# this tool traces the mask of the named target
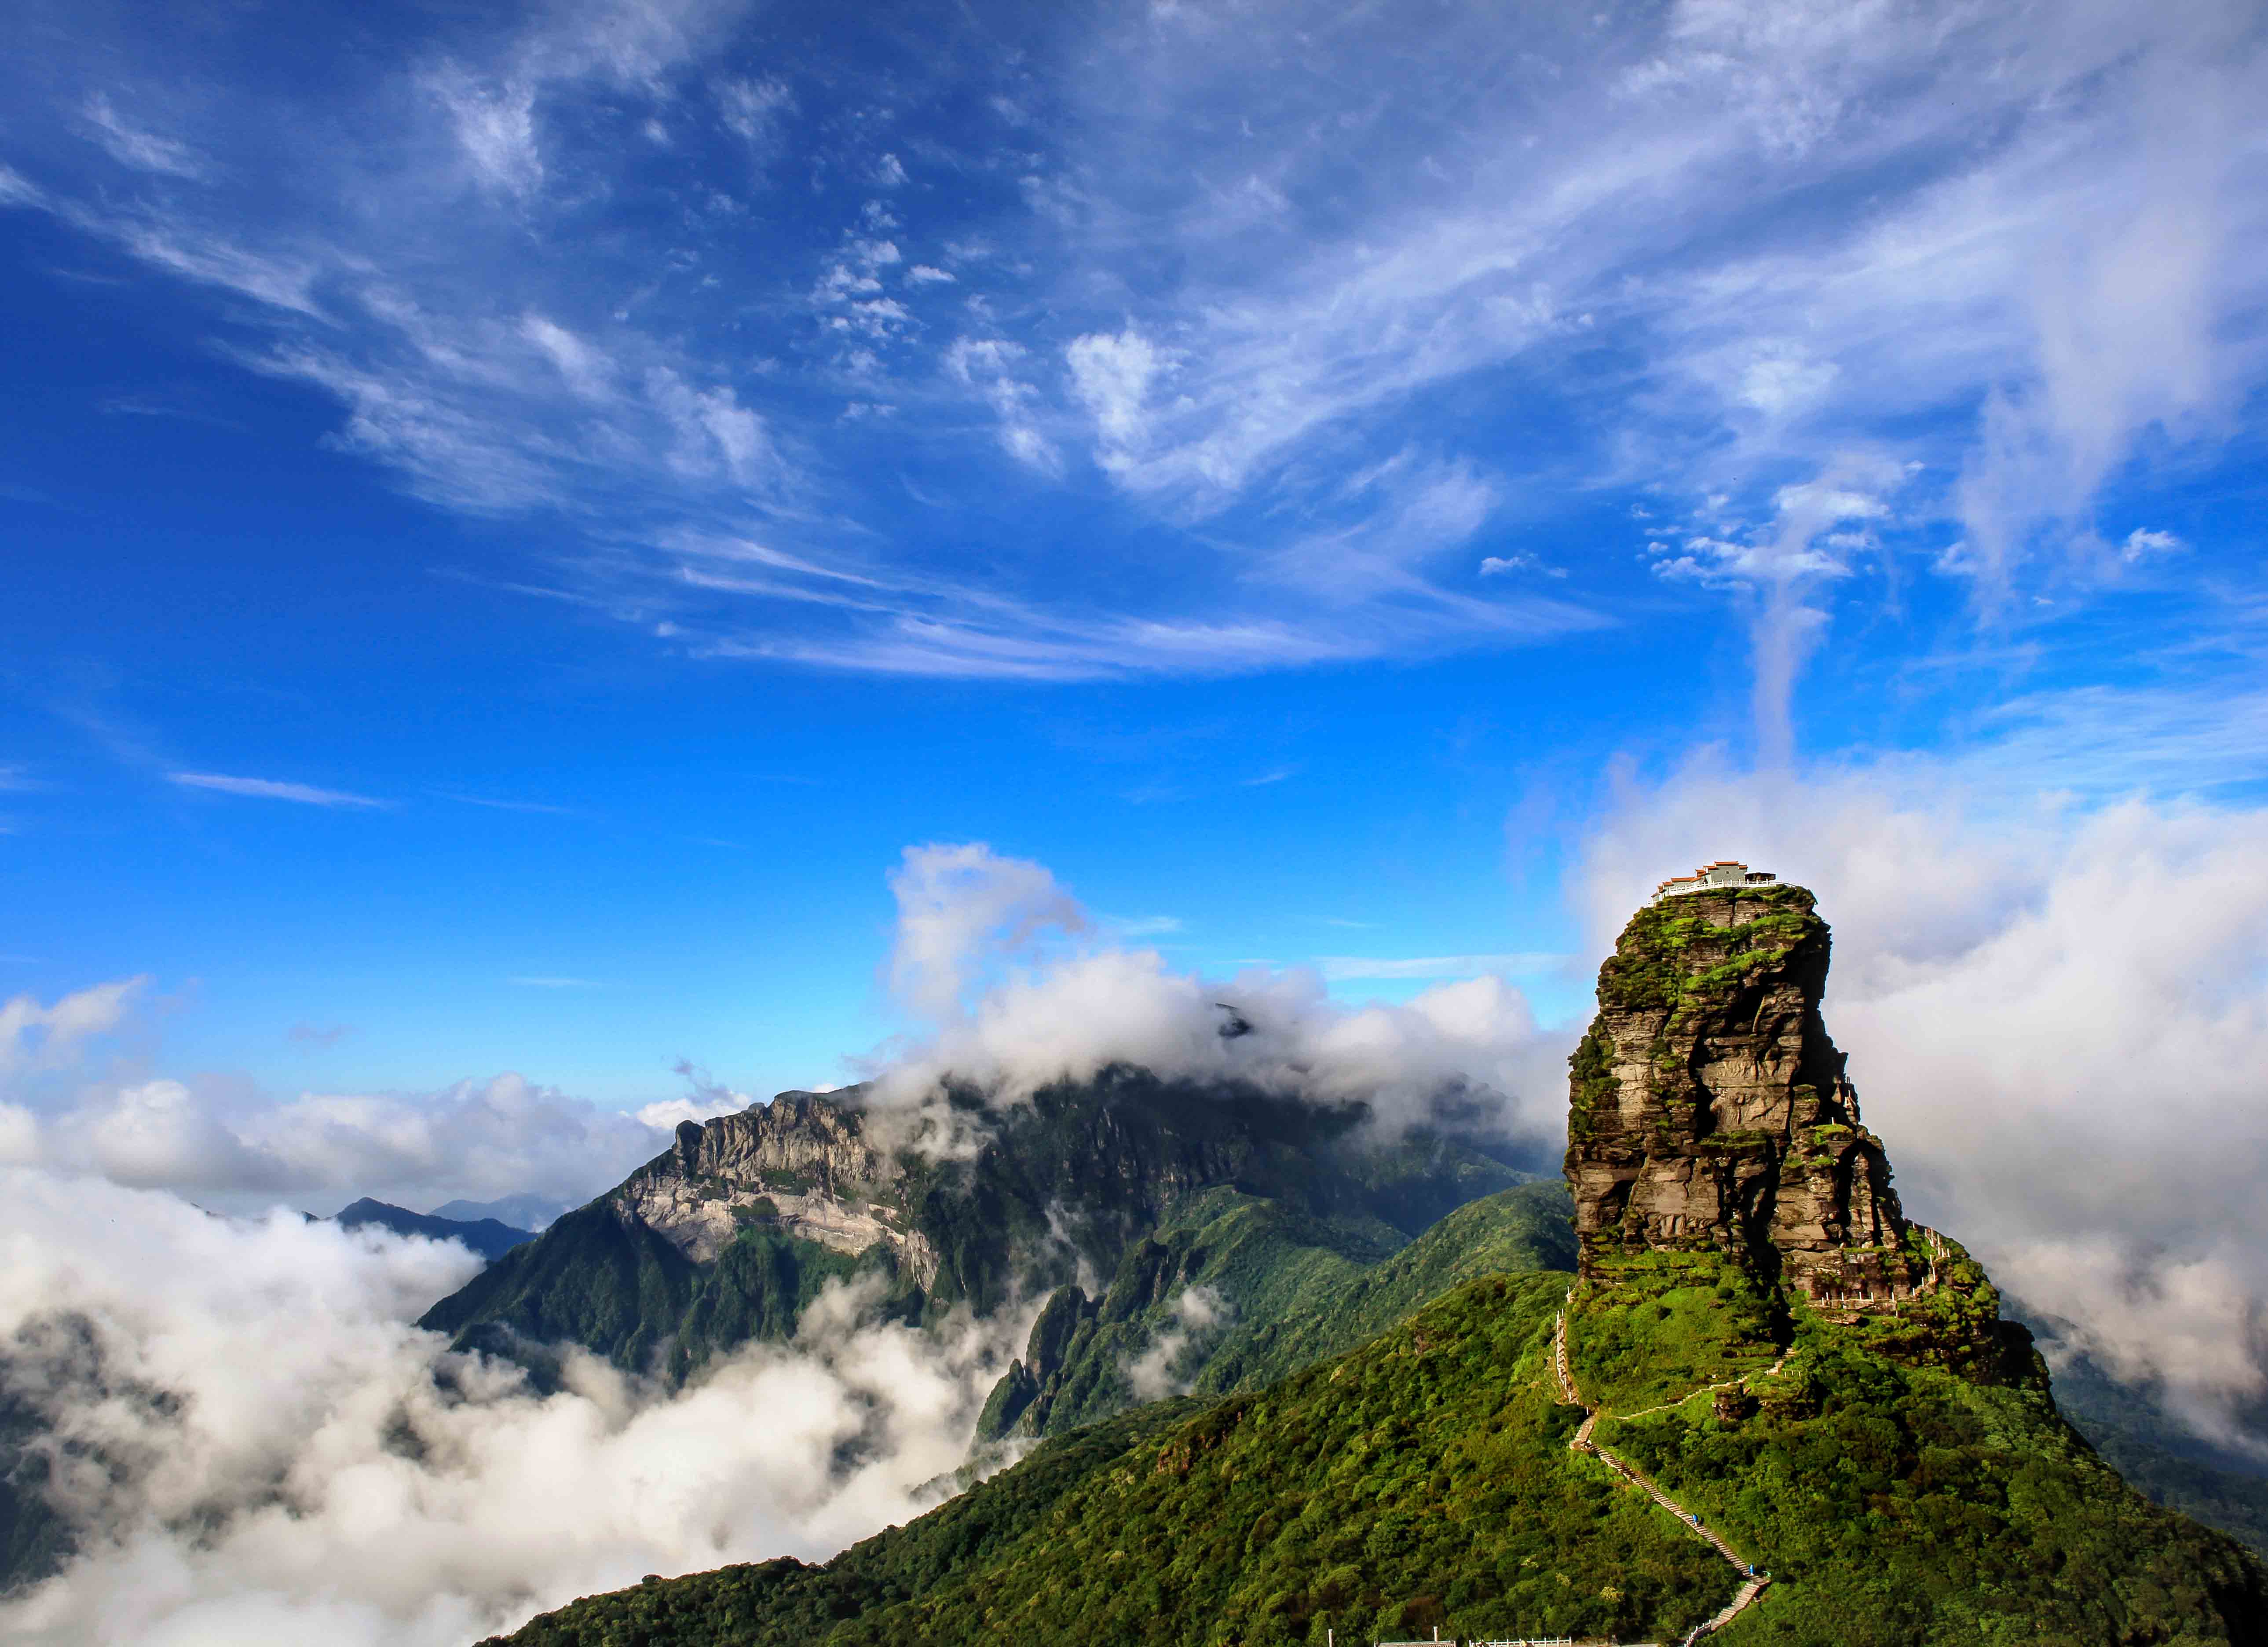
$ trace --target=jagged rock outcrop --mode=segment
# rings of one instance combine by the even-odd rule
[[[1064,1373],[1079,1343],[1092,1336],[1102,1301],[1089,1299],[1078,1285],[1065,1285],[1051,1294],[1030,1331],[1025,1357],[1014,1360],[990,1395],[978,1423],[978,1437],[989,1440],[1006,1437],[1020,1420],[1032,1433],[1040,1433],[1060,1391]]]
[[[787,1092],[768,1104],[702,1122],[681,1122],[671,1150],[632,1175],[608,1200],[620,1217],[639,1221],[667,1239],[695,1263],[711,1263],[751,1224],[763,1224],[850,1256],[885,1245],[904,1272],[925,1288],[933,1281],[939,1263],[933,1246],[912,1223],[897,1191],[905,1175],[900,1164],[868,1143],[859,1112],[820,1094]]]
[[[1369,1136],[1364,1107],[1216,1084],[1174,1081],[1116,1065],[1086,1081],[1055,1083],[1010,1106],[948,1084],[927,1100],[947,1110],[962,1148],[925,1154],[903,1140],[904,1111],[868,1108],[865,1090],[784,1093],[768,1104],[681,1129],[668,1148],[598,1200],[567,1214],[420,1318],[460,1349],[513,1357],[542,1378],[556,1372],[551,1344],[575,1342],[622,1366],[681,1380],[743,1342],[788,1338],[810,1302],[837,1281],[866,1288],[877,1312],[911,1323],[940,1322],[963,1308],[985,1316],[1081,1277],[1115,1275],[1128,1252],[1217,1192],[1278,1202],[1285,1219],[1329,1226],[1333,1244],[1383,1255],[1454,1209],[1506,1187],[1523,1174],[1483,1151],[1430,1133],[1388,1142]]]
[[[1633,915],[1599,974],[1599,1012],[1573,1057],[1566,1175],[1573,1191],[1582,1273],[1595,1277],[1617,1256],[1653,1249],[1712,1249],[1732,1255],[1763,1283],[1783,1286],[1833,1312],[1874,1312],[1922,1294],[1954,1249],[1902,1215],[1881,1143],[1860,1121],[1857,1096],[1820,1016],[1831,938],[1806,888],[1768,883],[1718,886],[1661,896]]]

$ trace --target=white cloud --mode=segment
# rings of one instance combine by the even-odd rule
[[[2121,548],[2120,557],[2129,564],[2138,563],[2153,556],[2179,553],[2188,547],[2179,537],[2167,532],[2138,528],[2129,533]]]
[[[444,107],[475,180],[484,187],[514,195],[524,195],[541,186],[545,171],[534,117],[535,85],[524,79],[486,80],[452,62],[435,71],[427,81],[428,92]]]
[[[716,1104],[699,1101],[694,1099],[681,1098],[658,1101],[643,1106],[634,1114],[642,1125],[673,1135],[677,1127],[687,1122],[705,1122],[720,1114],[747,1107],[746,1101],[720,1109]]]
[[[1021,346],[1004,339],[964,337],[956,340],[945,357],[946,370],[955,381],[983,396],[993,410],[1000,445],[1009,454],[1027,467],[1051,474],[1060,469],[1060,456],[1038,423],[1039,398],[1037,389],[1018,374],[1019,364],[1028,352]]]
[[[63,213],[75,224],[113,242],[143,261],[186,279],[251,298],[284,312],[317,320],[325,318],[313,293],[319,269],[302,254],[291,248],[271,252],[248,250],[223,232],[194,228],[176,221],[129,215],[109,219],[99,218],[80,208],[70,207]]]
[[[1122,939],[1174,935],[1183,931],[1185,923],[1179,918],[1167,915],[1138,917],[1102,917],[1099,924],[1114,937]]]
[[[1835,18],[1708,0],[1598,30],[1580,14],[1451,5],[1414,48],[1391,18],[1295,1],[1233,31],[1143,11],[1094,16],[977,97],[1015,115],[1007,175],[1031,180],[1032,209],[911,224],[874,199],[832,246],[784,197],[722,202],[713,143],[621,141],[622,133],[688,134],[703,108],[728,146],[774,165],[796,101],[736,0],[573,0],[509,21],[453,22],[340,69],[329,143],[301,143],[291,97],[252,85],[189,152],[111,87],[211,78],[201,61],[144,65],[96,45],[10,87],[26,141],[77,132],[142,156],[135,189],[84,143],[42,142],[40,184],[0,176],[0,200],[30,204],[202,292],[225,351],[329,394],[346,420],[333,438],[445,508],[560,519],[554,592],[712,651],[861,669],[1041,678],[1253,669],[1526,641],[1587,617],[1533,599],[1461,599],[1474,561],[1436,556],[1499,508],[1643,484],[1695,505],[1663,572],[1742,600],[1790,669],[1838,607],[1897,591],[1901,554],[1962,576],[1980,604],[2082,596],[2124,571],[2092,523],[2102,484],[2149,438],[2188,458],[2239,425],[2268,365],[2251,314],[2268,296],[2262,198],[2250,166],[2268,62],[2239,3],[2095,9],[2049,36],[1989,7],[1862,5]],[[1085,485],[1064,452],[1079,428],[1113,485],[1086,553],[1152,556],[1116,610],[1065,598],[1058,556],[1001,557],[941,577],[928,539],[861,489],[873,422],[836,416],[844,401],[896,407],[895,430],[941,454],[994,440],[1015,462],[1011,489]],[[784,616],[769,587],[688,596],[674,557],[645,546],[678,530],[792,535],[801,559],[874,578],[872,603]],[[941,146],[909,94],[863,147],[813,146],[812,187],[861,195]],[[1924,474],[1891,514],[1830,522],[1799,542],[1775,493],[1854,489],[1832,472],[1854,452]],[[1339,483],[1419,449],[1433,478],[1349,496]],[[787,267],[807,267],[828,346],[810,351],[814,312],[775,300]],[[908,298],[961,281],[962,337]],[[1570,577],[1618,575],[1620,548],[1600,543]],[[166,166],[201,168],[208,188],[163,187]],[[652,220],[630,201],[687,202]]]
[[[346,1647],[453,1647],[591,1591],[782,1553],[817,1559],[927,1506],[922,1486],[961,1464],[979,1408],[1027,1319],[926,1333],[868,1322],[863,1298],[835,1288],[807,1310],[793,1343],[749,1348],[674,1398],[571,1351],[559,1393],[538,1397],[514,1369],[439,1355],[442,1342],[408,1323],[479,1267],[460,1246],[274,1216],[251,1223],[213,1217],[171,1197],[31,1173],[0,1173],[0,1333],[9,1341],[8,1392],[53,1426],[55,1492],[87,1536],[62,1576],[0,1605],[0,1634],[24,1643],[325,1641]]]
[[[1186,1288],[1174,1298],[1167,1316],[1168,1324],[1143,1354],[1126,1365],[1125,1371],[1130,1389],[1138,1401],[1152,1401],[1190,1392],[1194,1381],[1177,1376],[1181,1360],[1193,1342],[1233,1317],[1233,1305],[1214,1288],[1201,1285]]]
[[[999,857],[983,843],[909,847],[887,879],[899,913],[889,970],[892,992],[911,1012],[934,1022],[955,1017],[991,957],[1022,952],[1048,932],[1081,932],[1089,923],[1079,905],[1044,867],[1033,861]]]
[[[891,977],[897,994],[933,1026],[925,1039],[888,1045],[873,1063],[883,1110],[906,1108],[908,1138],[946,1151],[969,1148],[964,1122],[935,1108],[938,1085],[948,1077],[974,1084],[998,1102],[1015,1102],[1050,1081],[1086,1079],[1115,1062],[1199,1082],[1242,1082],[1325,1103],[1363,1101],[1388,1131],[1440,1117],[1445,1104],[1467,1123],[1531,1142],[1550,1138],[1564,1115],[1564,1077],[1521,991],[1493,973],[1432,987],[1401,1004],[1344,1005],[1331,1000],[1318,972],[1256,967],[1219,980],[1170,969],[1158,952],[1092,938],[1093,924],[1043,867],[972,845],[911,849],[892,883],[902,911]]]
[[[1498,952],[1410,958],[1321,957],[1317,963],[1326,979],[1332,981],[1466,978],[1486,972],[1514,977],[1531,976],[1550,972],[1565,965],[1570,957],[1545,952]]]
[[[166,774],[168,781],[178,785],[256,798],[277,799],[330,808],[369,808],[387,806],[390,803],[374,798],[296,783],[205,773],[173,772]]]
[[[520,325],[521,335],[545,357],[578,395],[595,402],[609,398],[615,364],[584,339],[544,317],[532,313],[523,316]]]
[[[141,129],[119,114],[107,93],[97,92],[85,101],[83,114],[94,129],[97,141],[122,165],[147,173],[193,180],[203,178],[207,167],[185,143]]]
[[[0,1004],[0,1077],[31,1069],[66,1068],[81,1058],[86,1040],[118,1029],[149,982],[147,975],[102,983],[66,995],[45,1007],[29,994],[18,995]]]
[[[4,164],[0,164],[0,208],[15,207],[37,207],[46,203],[46,196],[40,189],[20,173]]]
[[[1148,401],[1153,383],[1172,370],[1173,359],[1130,326],[1116,335],[1094,334],[1075,339],[1064,352],[1075,393],[1093,415],[1098,432],[1097,459],[1105,468],[1124,473],[1148,442]]]
[[[721,117],[727,128],[760,151],[769,151],[777,142],[781,122],[796,107],[787,85],[776,79],[752,80],[742,78],[727,81],[718,87],[717,94]]]
[[[1482,560],[1477,570],[1482,577],[1498,577],[1519,571],[1535,571],[1553,578],[1565,578],[1569,575],[1565,568],[1547,563],[1531,555],[1518,554],[1509,556],[1487,556]]]
[[[1799,346],[1767,343],[1756,346],[1742,369],[1736,398],[1776,420],[1818,402],[1832,385],[1839,371],[1832,363],[1815,360]]]
[[[509,1073],[423,1093],[317,1093],[274,1101],[227,1077],[149,1078],[137,1060],[113,1067],[95,1055],[104,1039],[128,1034],[146,978],[102,983],[47,1004],[19,996],[0,1008],[0,1159],[99,1176],[126,1186],[176,1189],[232,1206],[266,1205],[283,1195],[321,1210],[364,1195],[409,1207],[527,1192],[579,1205],[665,1148],[677,1114],[616,1114]],[[746,1097],[696,1083],[690,1101],[705,1104],[704,1115],[747,1106]]]
[[[742,404],[730,386],[695,390],[667,367],[654,367],[647,373],[646,396],[674,429],[676,437],[669,459],[672,468],[691,478],[721,477],[744,489],[760,486],[777,478],[778,466],[763,419]]]

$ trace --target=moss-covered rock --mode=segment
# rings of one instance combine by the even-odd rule
[[[1598,975],[1598,1012],[1571,1062],[1571,1116],[1565,1173],[1573,1192],[1583,1274],[1603,1277],[1622,1260],[1652,1252],[1722,1254],[1767,1290],[1856,1321],[1872,1319],[1882,1346],[1986,1379],[2033,1379],[2037,1367],[2021,1330],[1999,1323],[1993,1294],[1955,1246],[1904,1217],[1881,1142],[1862,1124],[1856,1094],[1819,1012],[1831,957],[1831,936],[1807,888],[1774,883],[1714,888],[1663,898],[1634,913]]]

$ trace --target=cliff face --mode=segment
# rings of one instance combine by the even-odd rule
[[[681,1123],[673,1149],[632,1175],[609,1199],[620,1217],[640,1221],[669,1240],[694,1263],[711,1263],[750,1224],[764,1224],[845,1255],[859,1255],[879,1245],[889,1249],[902,1272],[927,1288],[936,1276],[938,1256],[926,1237],[911,1224],[898,1193],[904,1175],[899,1164],[868,1144],[860,1114],[818,1094],[791,1092],[765,1105],[700,1123]]]
[[[1732,1255],[1762,1283],[1785,1286],[1832,1313],[1876,1311],[1922,1294],[1954,1249],[1902,1215],[1881,1142],[1861,1124],[1856,1094],[1820,1015],[1831,939],[1807,889],[1771,884],[1690,892],[1660,899],[1634,914],[1599,974],[1599,1012],[1573,1057],[1566,1175],[1573,1192],[1582,1274],[1595,1277],[1613,1257],[1651,1250],[1712,1249]]]
[[[880,1308],[909,1322],[941,1320],[961,1306],[987,1315],[1085,1277],[1113,1275],[1128,1252],[1214,1190],[1280,1203],[1285,1218],[1330,1226],[1336,1242],[1389,1251],[1454,1208],[1510,1186],[1524,1174],[1447,1138],[1414,1136],[1390,1145],[1366,1137],[1359,1107],[1319,1105],[1262,1092],[1165,1081],[1139,1070],[1116,1067],[1085,1082],[1056,1084],[1017,1105],[990,1109],[973,1093],[945,1092],[982,1141],[973,1154],[935,1160],[880,1141],[888,1119],[867,1113],[862,1091],[782,1094],[770,1104],[680,1129],[671,1146],[596,1202],[570,1214],[430,1310],[421,1321],[458,1344],[541,1363],[545,1344],[573,1341],[623,1365],[684,1379],[715,1355],[750,1339],[790,1337],[799,1313],[830,1281],[873,1280],[881,1287]]]

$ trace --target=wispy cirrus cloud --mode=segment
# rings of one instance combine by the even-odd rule
[[[208,168],[186,143],[132,124],[116,111],[107,92],[97,92],[86,99],[82,111],[103,148],[120,164],[140,171],[192,180],[202,179]]]
[[[1315,964],[1329,981],[1443,980],[1469,978],[1489,974],[1510,977],[1534,977],[1555,972],[1565,967],[1572,958],[1562,954],[1537,952],[1507,952],[1398,958],[1329,956],[1319,958]]]
[[[178,786],[247,798],[278,800],[327,808],[383,808],[392,806],[391,801],[292,782],[201,772],[176,771],[166,774],[167,781]]]
[[[1075,195],[1035,149],[978,216],[943,219],[925,203],[924,167],[976,161],[983,134],[954,129],[828,159],[840,187],[813,205],[751,197],[745,159],[718,170],[712,136],[774,164],[830,118],[830,93],[797,77],[792,51],[762,78],[717,72],[744,7],[591,4],[539,10],[513,29],[450,29],[357,64],[317,145],[272,141],[291,101],[284,88],[240,85],[193,131],[147,131],[99,87],[68,114],[117,165],[201,187],[120,194],[90,173],[59,193],[18,193],[152,269],[251,307],[215,312],[225,349],[247,368],[313,386],[342,408],[335,442],[394,471],[411,491],[452,511],[562,521],[568,548],[536,577],[697,653],[869,671],[1019,680],[1247,671],[1478,644],[1517,644],[1600,620],[1579,604],[1474,603],[1403,569],[1376,575],[1413,529],[1469,533],[1476,519],[1417,496],[1392,499],[1372,529],[1370,501],[1301,510],[1315,554],[1271,560],[1233,541],[1195,542],[1176,576],[1102,604],[1035,560],[1016,573],[999,556],[938,557],[917,523],[880,510],[855,478],[900,442],[985,438],[1016,475],[988,533],[1029,533],[1017,516],[1071,501],[1084,483],[1065,467],[1081,406],[1064,350],[1083,333],[1034,327],[1029,211],[1059,232],[1076,228]],[[634,157],[694,207],[664,247],[589,232]],[[762,577],[718,580],[690,538],[762,537],[784,551]],[[579,268],[637,295],[625,303],[513,248],[523,241],[577,246]],[[1098,393],[1130,393],[1126,372],[1085,348],[1080,381]],[[748,261],[744,218],[766,212],[767,255]],[[601,102],[629,123],[618,136],[589,123]],[[1140,512],[1101,523],[1114,539],[1145,529]],[[916,85],[901,94],[917,115],[938,88]],[[1249,589],[1256,567],[1297,593]],[[1124,419],[1130,451],[1145,412]],[[887,420],[837,412],[887,407]]]
[[[334,437],[442,509],[541,523],[548,565],[506,581],[569,595],[693,653],[871,672],[1019,680],[1229,673],[1535,643],[1607,623],[1634,601],[1742,602],[1756,644],[1766,742],[1783,742],[1785,691],[1837,612],[1929,576],[2002,619],[2044,582],[2084,594],[2162,555],[2094,518],[2105,488],[2146,438],[2205,452],[2268,374],[2268,347],[2242,320],[2268,299],[2257,144],[2268,61],[2242,5],[2096,6],[2052,34],[1950,1],[1895,11],[1685,3],[1627,17],[1452,6],[1415,42],[1397,18],[1296,4],[1226,31],[1197,8],[1061,14],[1008,72],[968,55],[946,9],[907,18],[933,69],[863,72],[790,28],[748,71],[745,5],[575,0],[494,22],[439,22],[338,65],[336,106],[311,127],[289,85],[251,82],[164,125],[125,100],[133,35],[22,92],[26,173],[0,175],[0,201],[44,209],[151,270],[216,295],[212,330],[243,365],[314,386],[341,409]],[[1657,502],[1660,536],[1572,529],[1589,499],[1628,491]],[[762,540],[783,558],[727,579],[688,543]],[[1896,474],[1856,516],[1825,506],[1860,471]],[[976,477],[938,532],[939,477]],[[792,155],[811,188],[770,186]]]
[[[589,816],[583,809],[549,803],[475,796],[446,790],[435,790],[437,797],[459,804],[474,806],[487,810],[513,812],[534,814],[580,818]]]
[[[18,172],[4,164],[0,164],[0,207],[31,207],[44,204],[46,198],[44,192]]]

